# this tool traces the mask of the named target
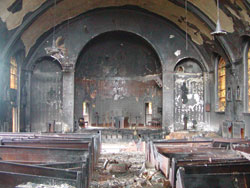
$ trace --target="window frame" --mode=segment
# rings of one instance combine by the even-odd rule
[[[11,90],[12,89],[17,90],[18,88],[18,77],[19,75],[18,70],[18,66],[17,61],[15,57],[11,57],[10,60],[10,75],[9,80],[10,78],[10,82],[9,86]]]
[[[244,99],[243,97],[244,101],[243,103],[244,113],[249,114],[250,114],[250,107],[249,100],[249,96],[248,92],[250,91],[250,84],[248,84],[248,80],[250,79],[250,73],[248,73],[248,63],[250,66],[250,59],[248,57],[248,53],[250,53],[250,41],[247,41],[244,46],[243,55],[244,72]]]
[[[227,67],[226,61],[220,56],[218,56],[215,60],[215,112],[220,113],[225,113],[227,104],[227,98],[226,100],[227,94],[227,82],[226,78],[227,72],[226,65]],[[222,59],[225,63],[225,106],[224,110],[220,110],[220,105],[219,88],[219,64],[221,60]]]

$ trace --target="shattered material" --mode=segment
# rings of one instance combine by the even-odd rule
[[[180,131],[176,132],[172,132],[164,138],[167,139],[190,139],[190,140],[194,138],[202,137],[205,138],[203,137],[210,138],[218,138],[220,137],[217,133],[213,132],[209,132],[193,131]]]
[[[76,187],[67,184],[55,185],[38,184],[33,183],[29,182],[27,184],[21,185],[16,186],[16,188],[74,188]]]
[[[95,171],[93,179],[90,185],[90,188],[139,188],[144,187],[151,188],[157,188],[168,187],[168,181],[162,173],[149,166],[145,160],[145,153],[137,151],[130,151],[122,151],[118,153],[108,153],[106,152],[102,154],[99,160],[96,171]],[[106,170],[104,167],[106,164]]]

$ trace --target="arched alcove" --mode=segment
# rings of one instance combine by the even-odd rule
[[[59,63],[52,58],[46,57],[40,60],[34,64],[34,67],[31,78],[31,130],[40,131],[48,131],[48,126],[56,123],[61,121],[62,87],[62,76],[61,67]]]
[[[91,40],[83,49],[77,61],[75,75],[75,115],[78,119],[83,116],[87,122],[88,126],[116,127],[125,128],[129,126],[151,126],[153,121],[161,122],[162,94],[162,90],[157,84],[155,80],[161,80],[161,74],[162,70],[159,58],[155,51],[149,43],[142,38],[132,33],[121,31],[114,31],[102,34]],[[89,115],[84,113],[84,106],[87,101]],[[149,102],[151,106],[150,113],[147,113],[147,105]],[[124,124],[118,125],[121,119]]]
[[[205,122],[204,115],[204,85],[203,70],[201,64],[194,59],[184,59],[177,64],[174,71],[175,71],[174,80],[175,80],[174,99],[174,125],[175,130],[183,129],[193,129],[197,128],[200,124]]]

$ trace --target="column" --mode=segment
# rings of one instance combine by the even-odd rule
[[[63,104],[62,123],[62,131],[65,132],[73,132],[74,130],[74,77],[75,73],[73,69],[66,71],[63,72]]]
[[[163,92],[163,97],[162,116],[162,126],[166,128],[173,127],[174,125],[174,88],[174,84],[173,73],[169,71],[163,69],[162,77],[163,83],[163,88],[162,86]]]

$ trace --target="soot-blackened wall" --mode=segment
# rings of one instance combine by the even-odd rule
[[[75,113],[78,118],[83,116],[83,102],[87,102],[89,107],[90,123],[110,126],[115,117],[119,116],[128,117],[129,123],[134,123],[145,124],[145,103],[152,102],[153,110],[153,117],[156,118],[161,119],[161,114],[158,109],[162,107],[162,92],[154,80],[157,77],[161,76],[161,67],[160,62],[156,54],[150,45],[138,36],[127,32],[116,31],[102,34],[86,45],[77,63],[75,77]]]
[[[31,105],[30,110],[31,116],[31,131],[48,131],[49,124],[53,125],[54,124],[61,121],[62,105],[62,74],[60,65],[52,59],[44,59],[35,65],[32,75],[31,88]]]

